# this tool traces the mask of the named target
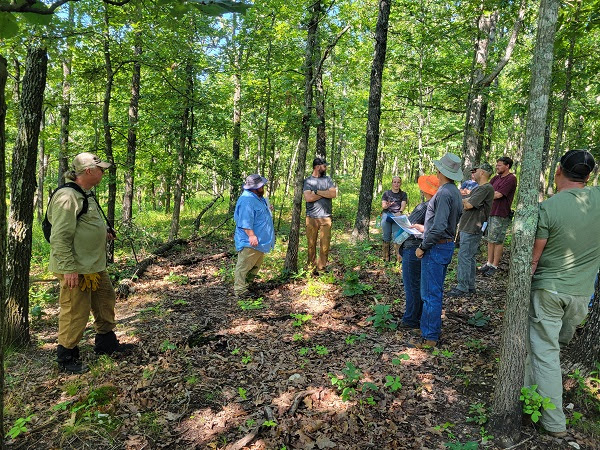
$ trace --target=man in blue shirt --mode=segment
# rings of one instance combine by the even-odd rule
[[[234,290],[236,297],[243,298],[248,296],[248,283],[256,277],[266,253],[273,249],[275,241],[275,236],[271,208],[268,200],[264,195],[264,186],[268,180],[257,173],[247,177],[243,187],[244,191],[236,203],[234,218],[236,225],[234,236],[234,240],[238,258],[234,275]]]

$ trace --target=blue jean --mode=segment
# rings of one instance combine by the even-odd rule
[[[387,213],[382,213],[382,219],[381,223],[383,234],[383,242],[390,242],[399,230],[401,228],[395,222],[391,223],[384,219],[386,215],[387,217]]]
[[[423,304],[420,291],[421,275],[421,260],[415,256],[416,246],[402,249],[402,272],[406,301],[405,312],[402,319],[403,323],[411,327],[419,328]]]
[[[421,317],[421,333],[423,338],[427,340],[438,341],[441,330],[441,319],[443,295],[443,287],[448,265],[450,263],[454,249],[454,241],[441,244],[436,244],[430,249],[426,251],[421,260],[421,280],[420,289],[423,302],[423,309]]]
[[[460,231],[460,245],[458,255],[457,282],[458,281],[457,289],[463,292],[467,293],[475,290],[476,262],[476,255],[478,251],[480,242],[482,237],[481,233],[473,234]]]

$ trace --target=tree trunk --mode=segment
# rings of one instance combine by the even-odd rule
[[[316,132],[316,138],[315,155],[319,157],[326,158],[327,151],[326,148],[326,132],[325,109],[325,95],[323,87],[322,70],[319,70],[315,75],[315,109],[317,121]],[[315,47],[314,54],[320,58],[321,54],[320,37],[318,31],[315,40]]]
[[[8,76],[7,60],[0,54],[0,200],[0,241],[0,280],[6,280],[6,238],[7,234],[6,207],[6,173],[5,160],[6,152],[5,123],[7,107],[5,99],[5,89]],[[0,449],[4,448],[4,383],[4,347],[3,334],[0,332]],[[5,323],[5,309],[6,291],[4,282],[0,282],[0,324]]]
[[[542,0],[540,5],[536,40],[532,65],[532,71],[521,175],[511,249],[510,268],[502,336],[499,368],[493,401],[493,412],[490,419],[493,434],[500,445],[509,446],[516,444],[519,440],[521,419],[520,390],[523,384],[526,349],[528,310],[531,281],[531,256],[537,226],[539,178],[552,70],[554,40],[558,9],[558,0]]]
[[[239,49],[234,48],[232,65],[234,70],[233,79],[234,84],[233,107],[233,129],[232,158],[230,188],[229,213],[233,214],[237,200],[241,192],[240,145],[241,147],[241,122],[242,106],[241,102],[242,88],[242,82],[241,63],[243,51],[243,46],[240,45]],[[235,45],[235,35],[237,28],[236,14],[233,15],[232,38],[232,45]]]
[[[303,192],[303,183],[306,166],[306,158],[307,154],[313,104],[313,77],[315,61],[315,50],[316,38],[321,8],[321,2],[318,0],[312,5],[312,10],[308,25],[306,46],[305,50],[304,85],[304,108],[302,118],[301,135],[298,147],[296,172],[294,183],[294,191],[290,230],[286,255],[284,266],[284,271],[291,273],[297,272],[298,266],[298,251],[300,231],[300,218],[302,210]]]
[[[116,182],[117,170],[114,159],[112,141],[111,126],[109,114],[112,97],[112,90],[114,78],[114,71],[112,67],[110,48],[110,28],[108,11],[108,7],[105,3],[104,8],[104,15],[103,46],[105,63],[106,79],[102,113],[106,160],[112,164],[108,169],[108,190],[107,213],[107,218],[110,223],[114,225],[116,197]],[[107,251],[107,260],[112,263],[114,256],[114,241],[109,241]]]
[[[556,139],[552,156],[552,160],[548,177],[546,192],[549,196],[553,191],[553,179],[559,157],[565,126],[565,120],[570,100],[572,87],[572,76],[573,68],[574,50],[577,38],[577,29],[579,22],[579,18],[581,7],[581,0],[578,0],[574,18],[570,24],[569,49],[565,67],[565,85],[560,109],[558,115],[556,135]]]
[[[193,69],[190,63],[186,68],[187,80],[187,85],[185,99],[186,104],[181,117],[181,131],[177,153],[177,158],[176,179],[174,189],[174,198],[173,211],[169,239],[171,241],[177,238],[179,229],[181,208],[186,176],[186,151],[188,143],[188,138],[191,134],[190,129],[191,106],[193,101],[194,88],[193,79]]]
[[[480,114],[480,106],[482,99],[482,90],[490,85],[497,77],[511,58],[524,17],[527,7],[527,0],[521,0],[517,19],[514,26],[503,56],[493,70],[486,77],[479,67],[479,58],[484,56],[477,53],[474,70],[473,83],[468,96],[466,111],[465,131],[463,139],[463,166],[467,180],[470,175],[467,171],[468,168],[473,166],[478,160],[478,149],[477,144],[478,140],[476,134],[479,130]],[[483,24],[483,30],[487,29],[487,25],[480,23],[480,30]],[[485,48],[485,61],[487,62],[487,48]],[[478,45],[478,53],[480,48]]]
[[[131,226],[132,214],[132,208],[134,192],[134,185],[135,165],[137,145],[138,110],[140,91],[141,67],[140,59],[142,51],[141,31],[135,31],[134,60],[131,87],[131,95],[128,116],[129,124],[127,144],[127,155],[124,173],[124,189],[122,211],[122,219],[123,225]],[[138,19],[141,18],[141,13],[139,3],[138,6]]]
[[[34,199],[34,205],[36,212],[38,223],[41,223],[43,219],[44,207],[44,184],[48,163],[48,156],[45,149],[45,139],[42,138],[39,143],[38,156],[37,190]],[[45,110],[43,112],[40,131],[42,135],[45,127]]]
[[[476,44],[475,57],[475,62],[472,77],[472,87],[469,93],[466,111],[466,115],[465,128],[463,140],[463,151],[465,179],[470,179],[470,168],[479,162],[481,156],[482,130],[485,125],[485,121],[484,117],[487,106],[487,99],[480,85],[481,81],[484,77],[485,71],[487,67],[489,48],[494,39],[496,24],[498,17],[498,11],[491,13],[483,13],[480,17],[478,23],[479,36]]]
[[[70,79],[72,67],[72,55],[71,51],[72,39],[70,36],[66,38],[66,43],[62,60],[63,75],[62,86],[62,103],[60,107],[60,116],[61,120],[60,133],[60,143],[58,159],[58,164],[57,186],[61,186],[65,183],[64,178],[64,174],[68,169],[69,131],[71,96],[71,88]],[[74,12],[73,3],[68,3],[68,22],[70,28],[74,23]]]
[[[375,34],[375,48],[370,78],[370,87],[365,151],[363,163],[358,208],[354,229],[352,235],[355,240],[368,240],[370,216],[372,204],[379,135],[379,127],[381,112],[381,98],[383,70],[386,56],[388,25],[391,6],[391,0],[379,0],[379,11]]]
[[[48,56],[45,48],[28,48],[26,66],[19,111],[19,126],[12,159],[11,195],[8,231],[7,266],[8,293],[6,304],[6,315],[3,330],[6,345],[25,346],[29,343],[29,325],[28,321],[29,301],[29,277],[31,254],[33,214],[33,199],[36,187],[36,163],[46,77]]]
[[[597,282],[593,302],[593,306],[584,327],[583,332],[569,347],[569,351],[562,353],[566,358],[562,363],[563,373],[571,373],[577,369],[579,369],[582,376],[588,376],[591,370],[597,370],[596,363],[600,361],[600,339],[597,338],[600,336],[600,282]]]

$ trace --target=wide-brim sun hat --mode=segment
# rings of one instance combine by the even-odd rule
[[[246,178],[245,183],[243,186],[243,189],[251,190],[254,189],[259,189],[267,183],[269,181],[265,178],[258,174],[251,174]]]
[[[463,179],[463,174],[461,168],[461,159],[456,155],[452,153],[446,153],[441,159],[433,161],[436,168],[445,176],[450,179],[455,181],[459,181]]]
[[[437,191],[439,187],[439,180],[436,175],[423,175],[418,178],[418,185],[420,190],[428,194],[434,196]]]

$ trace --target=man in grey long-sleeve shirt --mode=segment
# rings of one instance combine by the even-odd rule
[[[428,204],[425,221],[423,241],[415,252],[416,256],[422,259],[421,266],[421,295],[423,302],[423,309],[421,317],[421,338],[412,342],[408,345],[420,348],[424,346],[437,346],[441,329],[441,321],[443,286],[447,267],[452,257],[457,224],[462,213],[462,202],[460,193],[454,182],[462,179],[461,162],[459,157],[451,153],[447,153],[439,160],[434,161],[437,171],[437,176],[440,182],[440,187]]]

